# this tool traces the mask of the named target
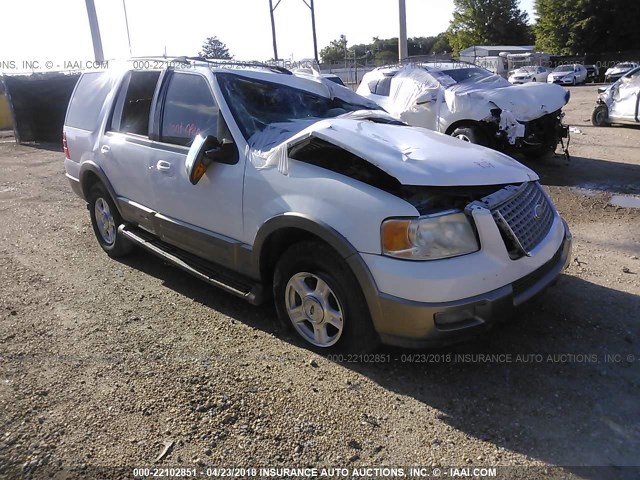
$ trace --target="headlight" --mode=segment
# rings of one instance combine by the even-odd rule
[[[440,213],[421,217],[414,219],[388,219],[383,222],[381,230],[383,254],[394,257],[415,260],[432,260],[458,256],[474,252],[479,250],[479,245],[472,227],[466,215],[458,210],[450,210]]]

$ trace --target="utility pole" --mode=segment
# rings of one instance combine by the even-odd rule
[[[318,53],[317,44],[316,30],[315,21],[315,17],[314,0],[310,0],[310,4],[309,8],[311,9],[312,29],[313,38],[314,52],[314,56],[315,62],[319,65]]]
[[[406,27],[406,9],[405,0],[399,0],[399,52],[399,63],[408,58],[407,34]]]
[[[128,44],[130,53],[130,56],[132,56],[131,42],[130,37],[129,27],[128,20],[127,11],[126,7],[125,0],[121,0],[123,1],[123,5],[125,20],[126,27],[128,40]],[[165,49],[166,51],[166,46]]]
[[[317,64],[319,64],[318,56],[317,41],[315,21],[315,15],[314,0],[309,0],[309,4],[306,0],[302,0],[305,5],[311,10],[312,31],[314,50],[314,58]],[[273,43],[274,59],[278,60],[275,23],[274,16],[274,12],[282,0],[278,0],[274,7],[273,0],[269,0],[269,4],[270,12],[272,35]]]
[[[94,52],[95,61],[100,62],[104,61],[104,57],[98,21],[96,12],[95,7],[94,0],[85,0],[86,5],[89,24],[91,33]]]
[[[274,17],[274,12],[280,3],[281,0],[278,0],[274,8],[272,1],[273,0],[269,0],[270,14],[271,21],[272,37],[274,56],[274,60],[278,60],[277,44],[276,37],[276,33]]]

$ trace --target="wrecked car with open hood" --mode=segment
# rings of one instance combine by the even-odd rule
[[[130,254],[135,244],[215,286],[257,305],[273,298],[279,319],[312,349],[368,352],[379,343],[416,347],[456,341],[485,329],[552,284],[569,259],[572,238],[535,173],[504,154],[398,121],[367,100],[319,75],[302,79],[283,69],[260,65],[171,58],[163,69],[130,69],[82,74],[71,99],[63,133],[66,175],[74,191],[86,200],[98,245],[110,256]],[[176,62],[185,62],[185,68],[175,68]]]
[[[628,72],[613,84],[607,87],[598,89],[598,96],[594,110],[592,114],[592,123],[596,126],[607,126],[613,124],[625,124],[636,125],[640,124],[640,67],[636,67]]]
[[[562,124],[563,113],[562,109],[570,99],[570,93],[559,86],[533,82],[522,85],[513,85],[503,78],[475,65],[463,63],[424,63],[400,67],[382,67],[366,74],[358,88],[358,93],[376,102],[395,117],[410,124],[450,135],[466,141],[508,152],[518,151],[534,158],[554,151],[563,138],[568,138],[568,127]]]

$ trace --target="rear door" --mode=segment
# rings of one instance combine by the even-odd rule
[[[153,222],[154,198],[149,179],[149,167],[153,159],[153,151],[149,137],[149,130],[151,106],[161,71],[130,71],[124,76],[99,148],[100,163],[114,189],[125,220],[138,224],[153,231]]]
[[[233,248],[243,236],[242,204],[244,161],[231,165],[216,163],[211,164],[202,179],[195,185],[191,184],[186,174],[185,161],[189,148],[197,134],[219,136],[227,132],[210,86],[210,79],[199,73],[168,71],[158,101],[157,140],[154,145],[152,161],[150,165],[150,179],[157,208],[156,225],[157,231],[164,240],[207,259],[223,265],[233,265]]]

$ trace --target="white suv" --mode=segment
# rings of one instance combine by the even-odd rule
[[[87,201],[98,244],[111,256],[125,255],[137,244],[206,281],[257,305],[273,295],[279,318],[313,348],[368,351],[380,343],[416,347],[456,341],[485,328],[552,283],[568,261],[571,245],[570,232],[532,171],[504,154],[423,129],[406,126],[348,89],[323,78],[301,78],[275,67],[181,58],[152,65],[134,62],[124,69],[82,74],[70,102],[64,128],[65,170],[74,191]]]

